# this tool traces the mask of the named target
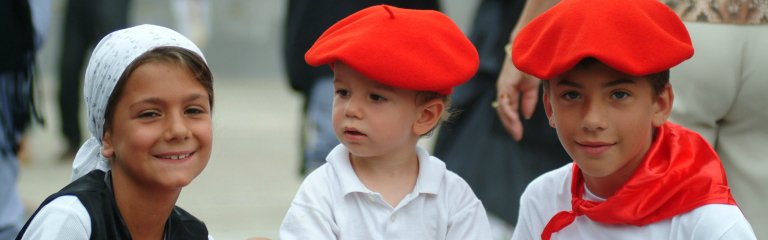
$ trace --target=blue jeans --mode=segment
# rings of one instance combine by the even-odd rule
[[[304,173],[308,174],[326,162],[326,156],[339,142],[336,137],[333,129],[332,120],[332,109],[334,93],[333,80],[333,76],[329,76],[318,79],[311,90],[308,101],[307,111],[304,121],[304,148],[303,152],[304,166]]]
[[[0,73],[0,119],[0,151],[0,240],[14,239],[21,228],[23,224],[23,206],[17,188],[17,181],[19,169],[19,164],[15,156],[14,147],[20,139],[21,130],[12,128],[14,127],[11,108],[15,107],[13,99],[17,93],[15,89],[17,89],[16,83],[8,73]]]

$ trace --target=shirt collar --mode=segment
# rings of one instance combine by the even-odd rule
[[[419,193],[438,194],[440,185],[444,176],[446,167],[444,163],[438,159],[432,156],[423,148],[416,146],[415,150],[419,161],[419,174],[413,192]],[[350,162],[348,149],[343,145],[339,143],[329,154],[326,160],[334,170],[338,178],[341,191],[345,195],[353,192],[370,193],[374,192],[366,187],[355,174]]]

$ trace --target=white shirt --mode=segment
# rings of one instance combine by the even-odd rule
[[[393,208],[383,198],[381,194],[369,190],[357,177],[351,165],[347,148],[339,144],[327,157],[328,162],[307,176],[298,191],[282,223],[280,230],[280,239],[286,240],[299,239],[364,239],[368,240],[399,239],[491,239],[490,228],[484,207],[474,194],[466,182],[457,175],[447,170],[443,162],[432,156],[424,149],[416,147],[419,163],[419,173],[413,191],[407,195]]]
[[[552,239],[630,239],[721,239],[756,239],[753,230],[737,206],[724,204],[708,204],[697,208],[689,212],[677,215],[669,219],[639,227],[632,225],[614,225],[604,224],[590,220],[586,215],[577,216],[573,223],[552,235]],[[542,231],[550,219],[558,212],[571,210],[571,194],[570,190],[573,164],[569,163],[562,167],[544,174],[530,183],[522,195],[518,221],[512,240],[533,239],[540,239]],[[585,186],[585,199],[593,201],[605,201],[590,192]]]
[[[91,223],[89,214],[83,205],[76,196],[67,195],[56,198],[42,208],[32,220],[29,226],[23,235],[22,240],[35,239],[51,239],[74,240],[81,240],[90,239],[91,233]],[[213,237],[209,234],[207,239],[213,240]]]

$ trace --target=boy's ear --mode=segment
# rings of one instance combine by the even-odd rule
[[[671,113],[674,98],[674,94],[672,89],[671,84],[667,83],[661,92],[656,98],[653,109],[653,114],[652,123],[654,127],[658,127],[662,125],[667,120]]]
[[[552,109],[551,103],[549,97],[549,89],[545,88],[543,92],[543,102],[546,115],[548,119],[549,124],[552,128],[556,128],[555,122],[554,119],[554,115]]]
[[[101,154],[106,158],[112,158],[114,155],[114,147],[111,141],[111,131],[105,131],[104,135],[102,139],[102,143]]]
[[[436,98],[438,99],[433,99],[422,105],[418,110],[418,115],[416,120],[412,127],[415,134],[419,136],[425,134],[434,128],[441,118],[443,112],[445,108],[445,104],[442,99]]]

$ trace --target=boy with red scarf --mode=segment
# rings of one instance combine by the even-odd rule
[[[512,60],[516,67],[524,72],[544,80],[544,97],[545,110],[551,126],[556,129],[560,141],[574,162],[545,174],[530,183],[522,196],[518,224],[512,239],[639,239],[755,239],[754,233],[733,199],[719,158],[706,141],[696,133],[667,121],[674,97],[669,80],[669,69],[694,55],[690,37],[682,22],[668,7],[656,0],[564,0],[532,21],[517,35],[512,48]]]

